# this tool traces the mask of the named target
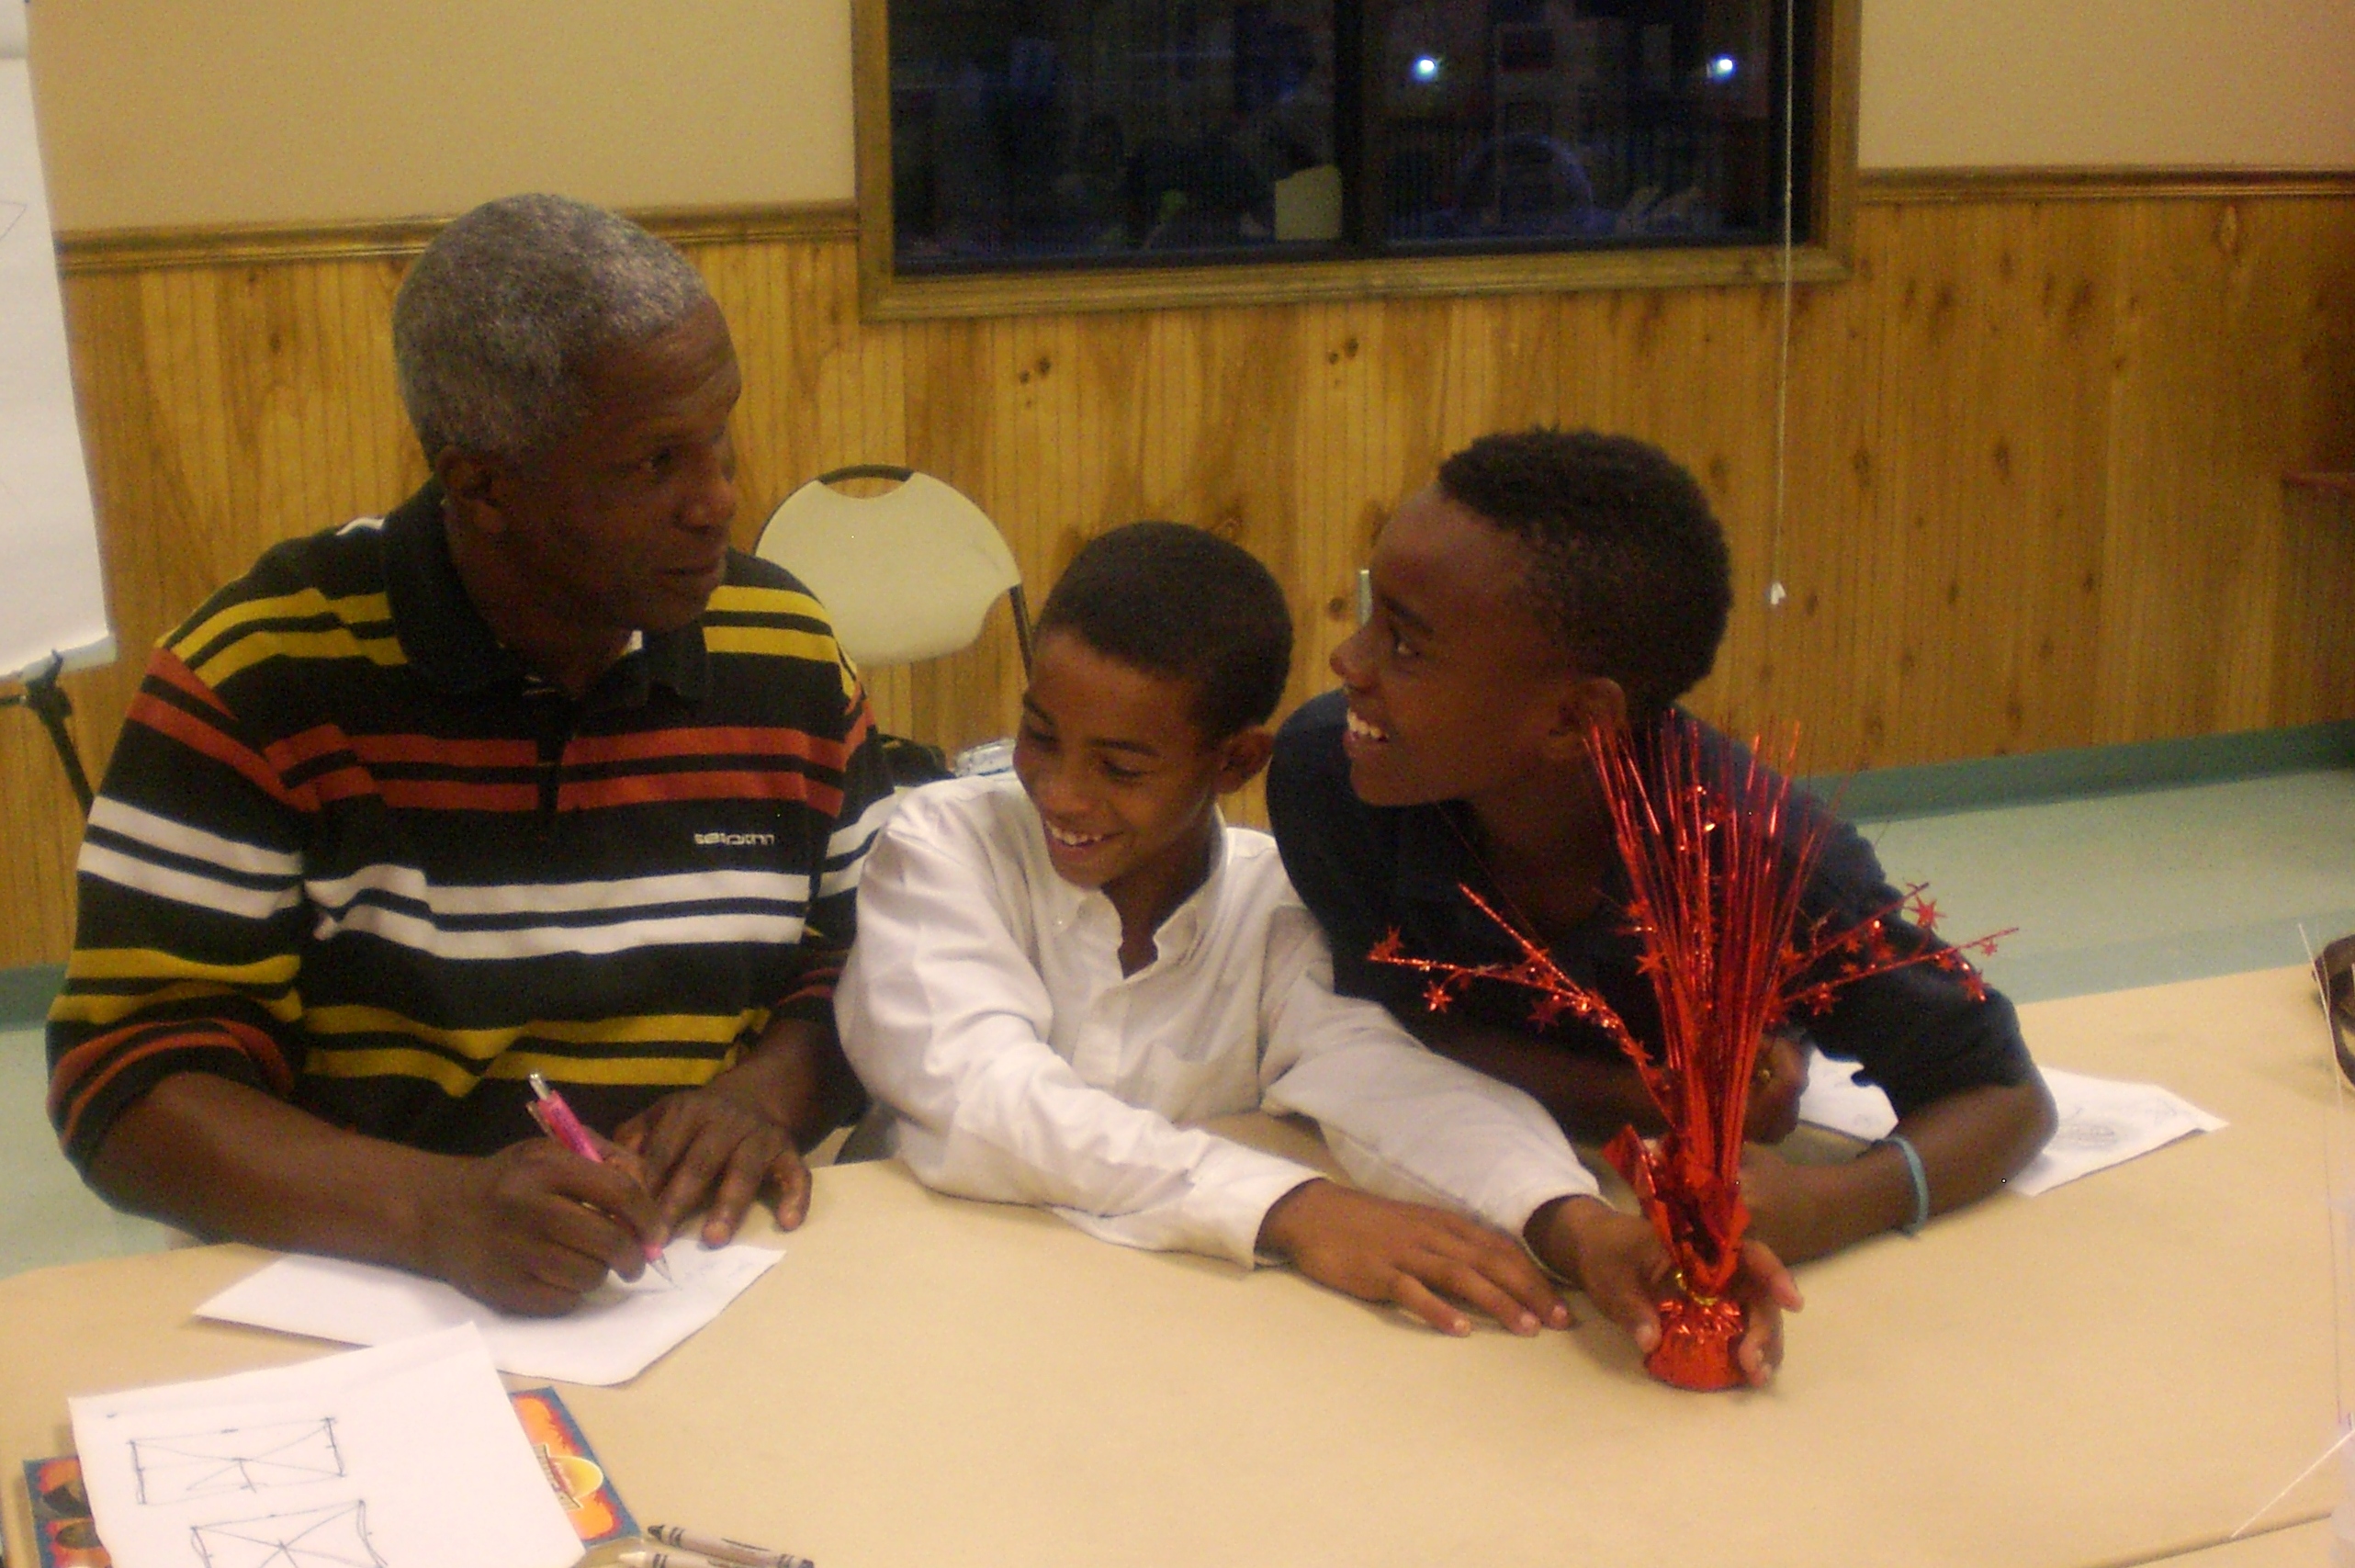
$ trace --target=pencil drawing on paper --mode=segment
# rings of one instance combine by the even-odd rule
[[[193,1544],[203,1568],[389,1568],[369,1540],[365,1501],[354,1501],[318,1508],[192,1527]]]
[[[141,1504],[168,1505],[229,1494],[250,1493],[343,1478],[347,1472],[331,1416],[156,1438],[130,1439],[131,1458]]]

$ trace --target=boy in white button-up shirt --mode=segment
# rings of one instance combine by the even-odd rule
[[[1279,588],[1250,555],[1198,529],[1144,523],[1101,536],[1079,554],[1042,613],[1012,776],[950,781],[908,795],[870,853],[859,894],[859,934],[836,1001],[846,1054],[889,1119],[891,1146],[929,1186],[979,1199],[1047,1204],[1090,1234],[1132,1246],[1290,1261],[1313,1279],[1364,1298],[1393,1302],[1448,1333],[1469,1333],[1468,1304],[1521,1334],[1569,1324],[1569,1311],[1515,1237],[1651,1347],[1668,1260],[1648,1224],[1604,1205],[1553,1120],[1528,1096],[1425,1051],[1380,1006],[1334,994],[1328,949],[1265,834],[1223,825],[1215,804],[1266,765],[1271,716],[1288,672],[1291,627]],[[1312,1116],[1361,1190],[1187,1124],[1257,1108]],[[1779,1355],[1779,1305],[1797,1305],[1787,1278],[1771,1260],[1755,1275],[1746,1370],[1762,1382]]]

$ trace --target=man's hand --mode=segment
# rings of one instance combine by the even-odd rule
[[[803,1019],[776,1020],[737,1065],[699,1088],[669,1095],[615,1129],[614,1142],[641,1159],[667,1225],[672,1229],[696,1210],[709,1206],[701,1235],[706,1247],[727,1246],[764,1185],[774,1190],[776,1221],[783,1230],[796,1228],[806,1215],[812,1184],[798,1147],[823,1135],[847,1089],[855,1096],[855,1084],[831,1031]]]
[[[1629,1330],[1639,1351],[1647,1355],[1659,1345],[1661,1330],[1655,1303],[1672,1294],[1673,1268],[1668,1253],[1647,1220],[1614,1210],[1595,1198],[1572,1197],[1541,1207],[1529,1222],[1528,1239],[1537,1255],[1558,1272],[1577,1281],[1599,1311]],[[1803,1303],[1794,1281],[1770,1248],[1752,1239],[1743,1244],[1741,1267],[1729,1292],[1748,1308],[1747,1330],[1736,1354],[1739,1366],[1751,1386],[1763,1386],[1783,1357],[1781,1313],[1799,1310]]]
[[[667,1235],[696,1210],[708,1208],[700,1236],[706,1247],[725,1247],[734,1236],[752,1201],[767,1185],[776,1191],[776,1216],[781,1228],[794,1229],[806,1214],[810,1190],[809,1172],[795,1145],[792,1128],[738,1067],[701,1087],[667,1096],[616,1129],[615,1142],[644,1163],[648,1190],[659,1194],[659,1219]]]
[[[422,1240],[425,1270],[501,1311],[549,1316],[570,1311],[612,1271],[634,1280],[646,1267],[645,1245],[661,1243],[668,1230],[625,1156],[599,1166],[548,1140],[528,1139],[485,1158],[437,1160],[428,1183]]]
[[[1380,1198],[1318,1178],[1290,1190],[1268,1211],[1258,1235],[1259,1250],[1287,1258],[1310,1279],[1365,1300],[1394,1303],[1450,1336],[1469,1335],[1472,1324],[1455,1302],[1469,1303],[1516,1334],[1534,1335],[1542,1325],[1569,1326],[1568,1307],[1513,1239],[1486,1226],[1435,1208]]]

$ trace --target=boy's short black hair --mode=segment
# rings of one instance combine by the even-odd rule
[[[1293,626],[1282,590],[1268,568],[1245,549],[1201,529],[1169,522],[1141,522],[1111,530],[1087,543],[1056,584],[1039,617],[1036,631],[1069,630],[1098,651],[1153,674],[1186,679],[1195,684],[1194,720],[1211,741],[1270,719],[1289,677]]]
[[[1609,677],[1626,691],[1632,718],[1646,719],[1670,705],[1709,672],[1723,635],[1731,602],[1730,565],[1723,533],[1692,475],[1658,448],[1631,437],[1541,428],[1482,437],[1442,464],[1437,480],[1444,494],[1527,545],[1534,558],[1529,584],[1540,620],[1586,674]]]

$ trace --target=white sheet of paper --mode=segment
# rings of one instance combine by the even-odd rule
[[[2011,1190],[2033,1197],[2100,1169],[2120,1164],[2190,1134],[2221,1130],[2228,1123],[2159,1086],[2113,1081],[2047,1068],[2043,1074],[2056,1101],[2059,1126],[2043,1152],[2010,1182]]]
[[[197,1315],[349,1343],[377,1345],[462,1323],[476,1325],[499,1369],[516,1375],[603,1386],[624,1383],[712,1320],[782,1256],[773,1249],[739,1243],[711,1251],[692,1235],[673,1240],[665,1255],[676,1286],[649,1272],[632,1284],[612,1277],[571,1314],[557,1319],[503,1315],[442,1283],[390,1269],[299,1254],[274,1262],[201,1304]]]
[[[1809,1078],[1799,1104],[1800,1121],[1870,1142],[1887,1136],[1896,1126],[1897,1117],[1885,1093],[1876,1086],[1856,1081],[1857,1064],[1816,1055],[1809,1057]]]
[[[2011,1190],[2032,1197],[2098,1170],[2129,1160],[2191,1134],[2220,1130],[2228,1123],[2158,1086],[2106,1079],[2045,1066],[2041,1072],[2056,1101],[2059,1125],[2045,1150],[2008,1183]],[[1895,1128],[1897,1118],[1885,1094],[1877,1087],[1854,1081],[1856,1064],[1818,1056],[1810,1062],[1809,1082],[1800,1102],[1801,1120],[1868,1141],[1883,1137]]]
[[[475,1328],[464,1325],[416,1339],[230,1377],[70,1400],[75,1442],[97,1528],[118,1568],[564,1568],[582,1556],[581,1544],[552,1493]]]
[[[85,655],[73,665],[111,658],[111,642],[93,509],[73,399],[56,263],[24,46],[26,38],[24,0],[0,0],[0,676],[10,676],[42,662],[53,652]]]

